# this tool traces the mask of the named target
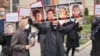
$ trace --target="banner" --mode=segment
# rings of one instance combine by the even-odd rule
[[[100,4],[96,4],[94,8],[94,15],[96,16],[100,16]]]
[[[40,7],[42,7],[43,6],[41,1],[37,1],[39,2],[31,3],[30,6],[31,8]]]
[[[15,13],[7,13],[6,16],[6,21],[9,22],[18,22],[18,17],[19,17],[17,12]]]
[[[34,13],[35,8],[36,10],[40,10],[42,15],[42,19],[48,21],[58,21],[62,20],[61,23],[61,25],[63,21],[68,19],[72,19],[72,21],[74,21],[77,19],[81,19],[81,22],[83,20],[82,16],[83,18],[83,12],[84,10],[82,2],[79,2],[75,3],[71,3],[63,4],[53,5],[49,6],[37,7],[32,8],[32,14],[36,21],[37,21],[35,16]],[[42,9],[41,10],[41,8],[42,8]],[[74,19],[75,20],[73,20],[73,19]]]

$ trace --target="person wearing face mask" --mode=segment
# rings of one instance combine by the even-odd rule
[[[60,29],[59,25],[57,21],[52,21],[54,22],[47,22],[46,25],[46,32],[45,45],[45,50],[44,48],[45,53],[44,56],[64,56],[64,50],[63,41],[62,36],[63,38],[62,31]]]
[[[34,46],[31,44],[29,44],[29,41],[27,35],[25,31],[25,27],[27,26],[28,22],[28,18],[24,18],[19,21],[19,25],[17,26],[19,26],[17,30],[18,31],[14,31],[16,32],[14,33],[11,40],[11,44],[12,56],[30,56],[29,51],[30,48]],[[32,37],[31,39],[31,43],[34,43],[34,39]]]
[[[1,37],[4,32],[4,23],[5,17],[4,19],[5,13],[5,8],[4,7],[0,7],[0,35]]]
[[[10,23],[8,24],[7,25],[7,33],[4,33],[2,37],[0,37],[0,43],[2,46],[2,50],[0,56],[11,56],[11,46],[10,48],[11,38],[14,31],[14,25]]]
[[[70,21],[69,21],[65,23],[64,23],[62,28],[65,33],[67,36],[66,41],[67,39],[66,43],[67,51],[66,52],[66,56],[69,56],[69,53],[72,48],[72,52],[71,56],[74,56],[75,51],[76,47],[79,47],[79,39],[80,37],[78,33],[79,32],[83,29],[80,27],[79,26],[80,19],[77,19],[75,22],[73,19],[73,22],[70,18]]]

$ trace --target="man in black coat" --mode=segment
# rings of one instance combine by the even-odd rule
[[[54,21],[52,22],[46,22],[46,33],[45,44],[45,48],[44,52],[45,50],[45,55],[43,56],[64,56],[64,52],[63,39],[62,38],[63,36],[61,32],[62,32],[59,26],[58,27],[58,22]]]
[[[94,56],[100,56],[100,17],[95,17],[92,21],[91,34],[92,46],[91,54],[89,55]]]

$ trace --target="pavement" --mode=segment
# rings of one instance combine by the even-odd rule
[[[84,49],[81,51],[80,52],[80,56],[90,56],[91,48],[92,48],[91,45],[92,44],[89,45]]]
[[[85,45],[78,49],[82,49],[80,51],[76,51],[75,54],[75,56],[90,56],[89,53],[90,55],[91,47],[91,42],[89,45],[89,41],[87,45],[86,43]],[[40,44],[38,43],[36,43],[35,46],[30,49],[30,56],[40,56],[41,55],[40,52]],[[1,47],[0,45],[0,52],[2,48]],[[71,54],[71,50],[69,55],[70,56]],[[83,49],[81,48],[83,47]]]
[[[35,46],[30,49],[30,56],[40,56],[40,44],[38,43],[36,43]],[[2,48],[0,45],[0,53]]]
[[[40,56],[41,55],[40,52],[40,44],[38,43],[36,43],[35,46],[30,49],[30,56]]]

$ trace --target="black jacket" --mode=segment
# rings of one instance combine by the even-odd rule
[[[66,46],[69,47],[73,48],[78,47],[79,47],[79,39],[80,37],[78,33],[79,32],[83,29],[80,27],[78,27],[78,23],[77,23],[70,21],[64,24],[62,30],[63,28],[63,32],[64,30],[66,35],[67,33],[67,39],[66,37],[67,42],[66,40]]]
[[[62,32],[60,28],[61,27],[53,27],[53,25],[49,22],[47,22],[46,25],[46,33],[45,46],[45,55],[43,56],[64,56],[64,50],[62,36],[63,38]]]
[[[2,53],[7,54],[5,55],[11,56],[11,47],[10,49],[11,39],[12,35],[10,35],[4,34],[4,36],[3,34],[1,38],[0,36],[0,45],[2,45]]]
[[[91,33],[92,45],[91,56],[100,56],[100,17],[97,18],[96,16],[92,21]]]
[[[91,24],[92,22],[91,33],[91,39],[94,40],[95,40],[95,38],[99,36],[98,31],[99,33],[100,27],[100,18],[95,17],[92,21]]]

